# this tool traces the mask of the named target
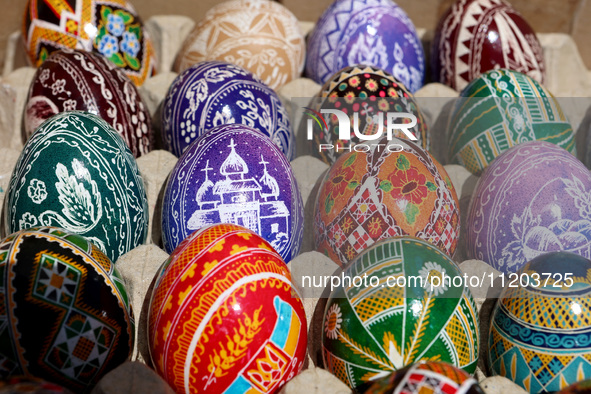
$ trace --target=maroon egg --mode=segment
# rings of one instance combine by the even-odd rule
[[[31,84],[25,108],[24,120],[25,138],[29,137],[46,119],[58,113],[76,110],[91,112],[101,117],[116,129],[130,148],[134,156],[138,157],[152,150],[154,141],[152,132],[150,115],[135,86],[125,73],[103,56],[80,50],[65,49],[53,53],[38,69]]]
[[[471,81],[487,71],[500,68],[506,68],[526,74],[541,83],[544,82],[545,71],[542,48],[532,28],[512,6],[503,0],[457,0],[443,16],[440,20],[431,47],[431,69],[433,81],[440,82],[460,91]]]

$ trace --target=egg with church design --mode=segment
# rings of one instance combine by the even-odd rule
[[[173,169],[165,186],[161,218],[164,249],[169,253],[184,239],[194,231],[204,226],[219,223],[230,223],[243,226],[259,234],[275,248],[287,263],[299,253],[303,234],[303,205],[298,186],[289,161],[269,137],[251,127],[239,124],[217,126],[197,139],[182,155]]]

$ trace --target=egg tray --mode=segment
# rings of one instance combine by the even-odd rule
[[[150,212],[149,234],[145,245],[140,246],[118,259],[117,266],[126,282],[136,313],[136,345],[132,360],[149,361],[145,334],[148,294],[158,267],[169,256],[163,251],[159,222],[163,185],[178,159],[166,151],[157,149],[136,160],[145,182]],[[571,36],[558,34],[538,34],[543,49],[547,73],[544,85],[556,96],[577,134],[577,142],[584,141],[591,119],[588,109],[591,105],[591,72],[587,70]],[[35,69],[25,66],[25,56],[19,31],[9,36],[3,73],[0,82],[0,195],[2,205],[12,171],[23,147],[22,134],[22,115],[26,97]],[[459,165],[446,164],[447,148],[445,137],[449,108],[459,93],[445,86],[437,83],[427,83],[414,94],[429,127],[431,152],[445,167],[458,193],[463,229],[469,201],[478,178]],[[191,19],[181,16],[154,16],[145,22],[152,37],[159,59],[159,73],[145,82],[139,91],[152,114],[157,142],[159,139],[159,106],[177,73],[171,72],[174,59],[181,44],[194,25]],[[336,267],[332,261],[314,250],[312,221],[318,181],[329,166],[309,154],[303,135],[297,135],[297,156],[292,165],[305,205],[305,228],[301,254],[289,264],[297,285],[299,273],[331,274]],[[300,286],[309,326],[309,358],[307,366],[322,366],[320,347],[322,316],[328,291],[321,289],[306,289]],[[301,99],[313,97],[320,89],[320,85],[307,78],[297,78],[277,91],[290,113],[293,130],[297,132],[301,117]],[[480,312],[481,328],[481,346],[479,366],[475,375],[479,381],[486,378],[484,363],[490,314],[497,296],[496,289],[483,286],[472,290]],[[457,250],[453,258],[467,275],[498,272],[482,261],[465,259],[465,234],[461,231]],[[428,59],[430,41],[433,33],[419,28],[419,33]],[[307,33],[314,27],[312,22],[300,22],[303,32]],[[584,147],[579,144],[577,148],[582,153]]]

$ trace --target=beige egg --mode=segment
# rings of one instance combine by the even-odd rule
[[[217,5],[210,9],[185,40],[175,62],[175,71],[181,72],[198,62],[206,60],[218,60],[233,63],[248,69],[262,79],[266,84],[275,89],[298,77],[303,70],[305,53],[305,40],[296,18],[284,5],[266,0],[230,0]]]

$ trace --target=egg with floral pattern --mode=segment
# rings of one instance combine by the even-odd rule
[[[203,226],[220,223],[230,223],[244,226],[259,234],[274,247],[287,263],[297,255],[301,246],[303,234],[303,204],[297,183],[289,161],[269,137],[259,131],[242,124],[232,124],[215,127],[199,137],[181,156],[169,176],[164,192],[162,208],[162,237],[165,250],[170,253],[191,233]]]
[[[459,234],[459,205],[456,192],[446,171],[427,151],[410,141],[394,138],[390,142],[384,138],[372,146],[367,145],[367,151],[348,152],[340,156],[323,178],[317,195],[314,222],[314,232],[316,249],[340,265],[345,265],[366,248],[382,238],[404,235],[411,235],[427,240],[449,255],[453,255],[457,245]]]
[[[58,113],[43,123],[25,144],[12,173],[4,202],[4,226],[6,234],[35,226],[56,226],[85,237],[95,244],[115,263],[120,256],[145,242],[147,234],[149,213],[145,187],[135,159],[122,137],[103,119],[91,113],[76,111]]]
[[[226,224],[202,227],[180,243],[164,263],[157,274],[148,312],[148,341],[151,357],[156,370],[177,392],[204,393],[244,392],[255,393],[277,393],[288,380],[300,372],[306,357],[307,339],[307,322],[302,302],[292,284],[290,271],[280,256],[264,239],[244,227]]]
[[[422,87],[425,71],[425,58],[422,45],[414,25],[403,9],[390,0],[335,0],[323,13],[309,35],[305,71],[305,75],[320,84],[324,84],[337,72],[345,67],[363,64],[374,66],[390,73],[413,93]]]
[[[154,141],[151,124],[151,116],[136,87],[123,71],[105,58],[97,54],[80,50],[64,49],[52,53],[38,68],[30,86],[25,108],[24,121],[26,139],[46,120],[57,113],[76,110],[94,113],[108,122],[119,133],[131,150],[135,158],[152,150]]]
[[[123,70],[132,81],[138,86],[155,73],[157,61],[152,42],[141,20],[132,5],[127,0],[28,0],[25,11],[22,33],[27,54],[32,65],[38,67],[55,51],[66,48],[73,48],[101,54]]]
[[[3,361],[0,379],[23,375],[32,378],[39,378],[56,383],[76,393],[87,392],[107,373],[130,359],[133,350],[135,330],[133,314],[124,282],[109,259],[92,243],[83,237],[54,227],[38,227],[19,231],[10,235],[0,242],[0,318],[4,323],[0,328],[0,356]]]
[[[178,157],[187,149],[189,145],[208,130],[219,125],[236,123],[248,125],[262,132],[273,140],[290,160],[295,159],[295,139],[290,125],[289,116],[278,95],[255,75],[243,68],[233,64],[219,61],[203,61],[192,66],[178,75],[171,85],[163,102],[161,114],[162,125],[161,130],[164,147]]]
[[[591,259],[591,172],[569,152],[553,144],[543,141],[529,141],[511,148],[495,159],[483,172],[472,194],[466,221],[466,243],[467,253],[470,258],[482,260],[502,272],[514,272],[536,256],[554,251],[568,251]]]
[[[372,138],[377,135],[388,133],[388,122],[407,124],[413,121],[407,117],[388,121],[388,113],[409,113],[415,116],[416,124],[407,129],[422,148],[429,149],[429,139],[427,125],[415,99],[405,86],[389,73],[376,67],[363,65],[357,65],[350,67],[346,67],[335,74],[324,86],[312,103],[315,112],[329,110],[338,110],[350,117],[357,115],[357,123],[346,140],[340,139],[341,127],[338,117],[334,116],[327,116],[326,126],[319,129],[312,128],[312,154],[330,165],[346,150],[335,148],[368,142],[359,138],[355,133],[359,133]],[[411,138],[395,127],[391,135],[401,138]],[[331,146],[335,149],[324,149]],[[302,122],[305,128],[307,123]]]
[[[368,382],[385,377],[411,364],[424,360],[436,360],[449,363],[471,374],[476,370],[479,347],[479,324],[476,306],[470,291],[462,280],[461,272],[455,262],[429,242],[412,237],[395,237],[383,240],[369,247],[354,259],[339,277],[340,281],[331,292],[323,314],[322,351],[324,367],[353,389],[358,390]]]

